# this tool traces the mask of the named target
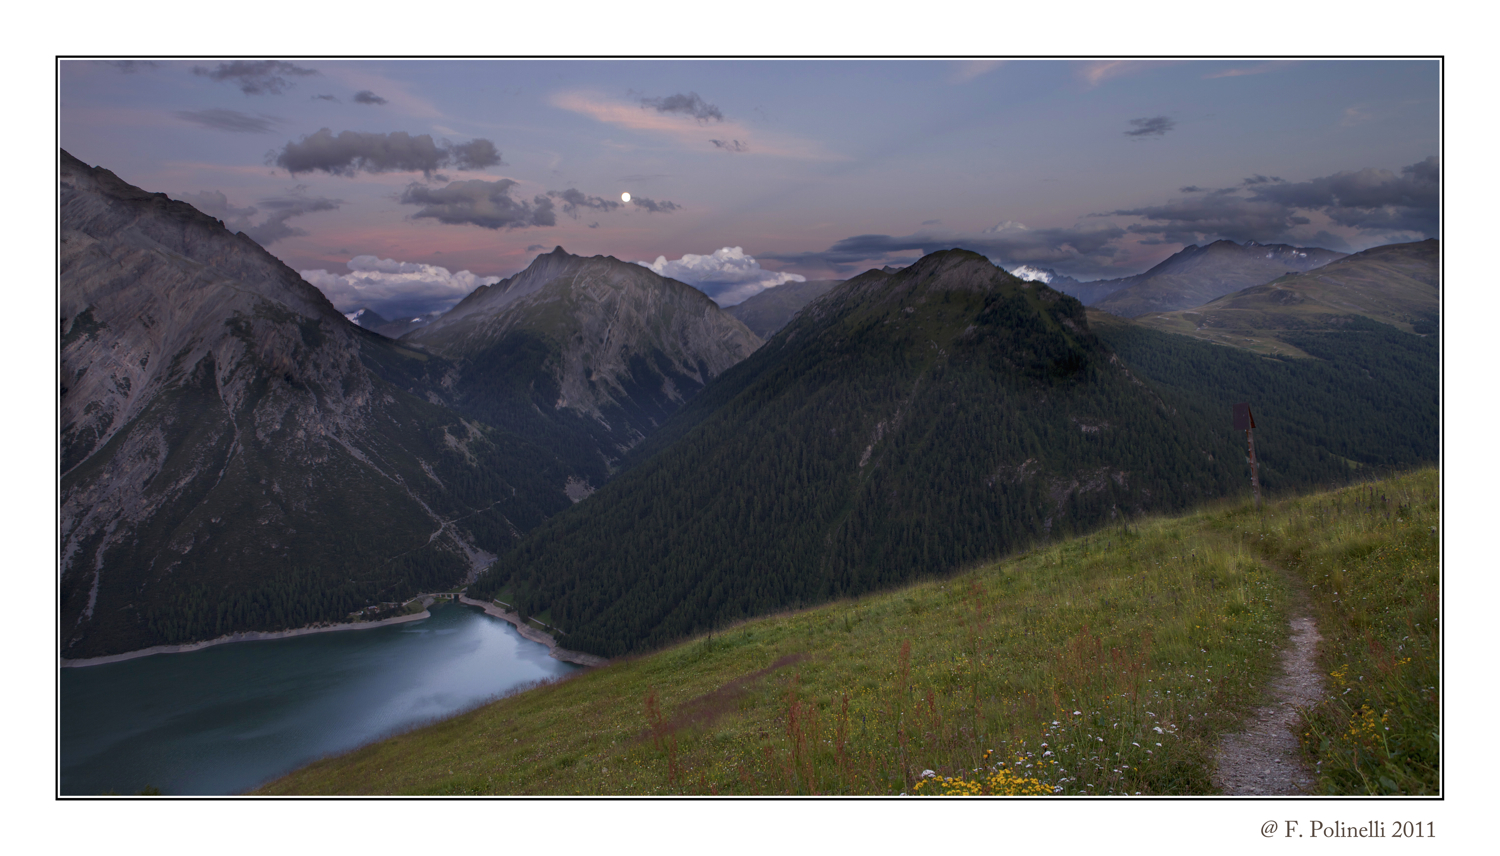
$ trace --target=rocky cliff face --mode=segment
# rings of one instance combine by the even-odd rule
[[[708,382],[758,349],[762,340],[698,290],[639,266],[601,255],[586,259],[557,248],[515,276],[490,286],[482,286],[444,316],[401,339],[458,362],[460,376],[453,386],[457,404],[475,415],[505,425],[537,415],[569,436],[587,435],[593,459],[606,467],[661,423]],[[608,473],[595,473],[594,485]]]
[[[62,644],[65,657],[87,656],[247,629],[268,629],[342,618],[348,611],[462,577],[475,561],[563,505],[568,474],[524,442],[468,421],[440,405],[446,362],[399,347],[348,322],[319,291],[242,234],[165,195],[147,193],[63,153],[61,159],[60,352]]]

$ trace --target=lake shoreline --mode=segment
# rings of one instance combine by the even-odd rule
[[[203,641],[178,645],[163,645],[112,655],[91,658],[73,659],[59,658],[59,667],[64,668],[77,668],[121,662],[159,654],[186,653],[224,644],[291,638],[319,633],[369,629],[420,620],[431,617],[431,612],[426,609],[419,613],[369,622],[357,622],[305,627],[279,631],[243,631]]]
[[[513,625],[524,638],[548,647],[550,656],[561,661],[592,668],[605,666],[609,663],[608,659],[581,652],[568,650],[560,647],[552,636],[535,628],[520,620],[519,613],[505,611],[492,603],[473,599],[460,595],[459,602],[480,608],[488,615],[504,620]]]

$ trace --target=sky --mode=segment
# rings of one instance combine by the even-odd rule
[[[1010,270],[1025,265],[1088,281],[1139,273],[1189,245],[1224,239],[1356,250],[1439,235],[1440,65],[1436,60],[727,60],[337,60],[293,59],[62,60],[58,72],[60,145],[89,164],[108,168],[132,184],[185,201],[245,232],[320,288],[345,312],[367,307],[390,319],[447,309],[476,287],[513,274],[558,245],[577,255],[611,255],[696,285],[725,306],[790,280],[842,278],[951,247],[971,248]]]

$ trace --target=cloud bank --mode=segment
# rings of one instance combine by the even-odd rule
[[[231,62],[222,62],[212,68],[197,66],[193,67],[193,73],[220,82],[229,82],[239,86],[245,95],[281,94],[293,85],[285,76],[305,76],[317,74],[315,70],[300,67],[292,63],[278,60],[247,61],[238,60]]]
[[[566,215],[577,220],[579,208],[587,208],[607,212],[613,211],[621,207],[623,203],[619,201],[611,200],[596,196],[589,196],[576,189],[571,188],[563,191],[548,191],[547,196],[562,201],[561,208]]]
[[[909,263],[913,256],[956,247],[974,251],[1011,270],[1049,268],[1071,277],[1114,277],[1131,270],[1142,254],[1136,245],[1205,244],[1224,238],[1238,242],[1287,243],[1347,250],[1439,236],[1440,162],[1433,156],[1395,171],[1373,168],[1345,171],[1304,181],[1288,181],[1277,176],[1251,175],[1236,186],[1216,189],[1188,185],[1178,188],[1179,195],[1161,204],[1088,215],[1072,227],[1030,228],[1009,219],[982,231],[932,230],[904,236],[868,234],[841,239],[824,251],[793,253],[762,253],[760,257],[812,268],[825,268],[842,277],[890,264]],[[1340,226],[1355,233],[1351,239],[1328,230]]]
[[[394,320],[447,310],[479,286],[500,282],[500,277],[480,277],[466,270],[453,273],[441,266],[379,258],[372,255],[358,255],[348,261],[349,274],[335,274],[323,269],[298,271],[303,278],[320,289],[341,312],[349,313],[362,308],[369,308],[386,318]]]
[[[1020,222],[1006,221],[980,232],[937,231],[905,236],[871,234],[854,236],[837,241],[828,250],[790,254],[763,253],[761,257],[803,265],[826,268],[841,276],[848,276],[887,264],[911,263],[914,254],[924,254],[958,247],[979,253],[1005,266],[1027,265],[1057,268],[1088,274],[1113,274],[1115,263],[1120,253],[1119,240],[1127,234],[1125,228],[1109,223],[1087,222],[1071,227],[1030,229]]]
[[[477,180],[455,181],[439,189],[416,183],[410,184],[398,199],[401,204],[423,206],[411,217],[435,219],[444,224],[469,224],[491,229],[510,229],[556,225],[555,212],[552,199],[545,195],[536,195],[530,202],[513,198],[509,193],[518,183],[507,178],[491,182]]]
[[[255,116],[233,110],[216,108],[193,111],[175,111],[174,116],[208,129],[241,133],[267,133],[283,122],[279,118],[263,114]]]
[[[633,196],[630,203],[645,210],[649,213],[669,213],[676,210],[680,210],[682,206],[676,203],[669,201],[656,201],[649,198],[638,196]]]
[[[1131,216],[1145,221],[1130,226],[1131,233],[1159,236],[1162,242],[1190,244],[1226,238],[1241,242],[1252,240],[1264,243],[1297,240],[1291,232],[1312,222],[1307,213],[1324,213],[1333,223],[1354,229],[1375,240],[1435,237],[1438,231],[1440,166],[1437,156],[1401,168],[1399,174],[1385,169],[1368,168],[1297,182],[1257,174],[1247,178],[1237,187],[1206,191],[1200,194],[1159,205],[1108,212],[1108,216]]]
[[[760,292],[788,282],[803,282],[806,278],[799,275],[763,270],[756,259],[745,254],[741,247],[725,247],[709,255],[686,254],[678,260],[669,260],[662,256],[650,263],[639,261],[635,263],[649,268],[658,274],[692,285],[705,293],[720,306],[735,305]]]
[[[356,93],[353,97],[354,102],[361,104],[372,105],[384,105],[388,103],[387,99],[379,96],[369,90],[363,90]]]
[[[335,136],[327,127],[296,142],[289,142],[271,162],[293,174],[321,171],[329,174],[351,177],[360,172],[374,173],[418,171],[430,176],[439,168],[452,168],[462,171],[474,171],[501,164],[501,157],[493,142],[482,138],[455,146],[445,141],[438,143],[428,134],[413,136],[404,132],[380,133],[344,131]]]

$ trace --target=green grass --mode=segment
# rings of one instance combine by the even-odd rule
[[[1227,502],[1181,518],[1136,521],[912,587],[744,623],[657,652],[535,688],[425,728],[313,764],[262,788],[260,793],[531,794],[881,794],[914,793],[1211,794],[1215,747],[1263,698],[1287,635],[1288,612],[1306,586],[1325,640],[1324,666],[1330,673],[1346,662],[1357,691],[1333,699],[1309,714],[1308,747],[1325,791],[1362,793],[1383,777],[1408,793],[1436,790],[1436,756],[1427,761],[1420,734],[1436,730],[1436,553],[1437,475],[1428,471],[1385,482],[1271,504],[1264,510]],[[1365,704],[1387,719],[1383,756],[1363,747],[1342,767],[1340,738]]]

